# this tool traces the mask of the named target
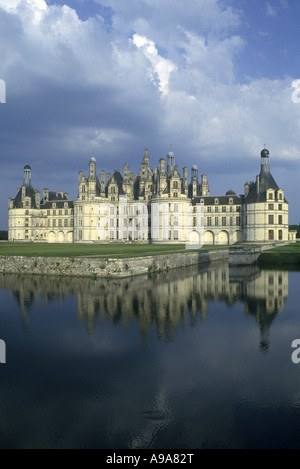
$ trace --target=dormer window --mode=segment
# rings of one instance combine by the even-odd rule
[[[215,204],[219,204],[219,199],[215,198],[214,202]]]

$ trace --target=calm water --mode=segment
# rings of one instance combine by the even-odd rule
[[[122,280],[59,279],[36,276],[0,275],[0,338],[6,341],[7,363],[0,365],[0,448],[99,448],[112,449],[135,448],[171,449],[208,448],[300,448],[300,366],[291,362],[291,342],[300,336],[300,272],[268,271],[256,268],[230,269],[225,265],[216,265],[208,269],[188,268],[149,279],[145,277]]]

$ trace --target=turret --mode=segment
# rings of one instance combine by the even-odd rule
[[[25,165],[24,168],[24,185],[28,186],[31,185],[31,167],[29,165]]]

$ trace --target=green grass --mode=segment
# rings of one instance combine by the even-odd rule
[[[279,266],[288,265],[293,266],[300,267],[300,244],[299,242],[283,246],[282,246],[265,251],[260,255],[258,260],[258,264],[262,266]]]
[[[155,245],[151,244],[84,244],[77,243],[63,244],[53,244],[43,243],[39,244],[33,243],[0,243],[0,256],[18,256],[41,257],[106,257],[134,257],[156,255],[183,252],[188,252],[183,244],[159,244]],[[214,246],[209,246],[205,245],[201,250],[216,249],[223,249],[229,247],[224,245]]]

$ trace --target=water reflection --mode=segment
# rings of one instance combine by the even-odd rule
[[[159,338],[165,341],[173,341],[175,331],[179,328],[185,329],[189,326],[194,327],[198,321],[205,321],[211,305],[217,302],[224,302],[229,308],[238,302],[244,303],[244,314],[254,317],[260,330],[260,349],[265,352],[269,347],[270,327],[279,311],[283,310],[284,302],[288,295],[288,271],[278,271],[260,270],[257,266],[232,268],[225,264],[217,264],[207,267],[192,267],[157,275],[150,278],[144,276],[135,278],[115,280],[95,280],[84,278],[63,278],[39,276],[4,274],[0,275],[0,286],[12,294],[19,306],[24,327],[30,327],[30,311],[33,304],[37,304],[40,300],[45,304],[52,302],[63,301],[70,295],[76,297],[78,321],[86,325],[88,334],[92,334],[98,321],[100,325],[110,320],[114,325],[121,324],[125,329],[130,322],[137,321],[142,339],[146,343],[150,328],[155,329]]]

